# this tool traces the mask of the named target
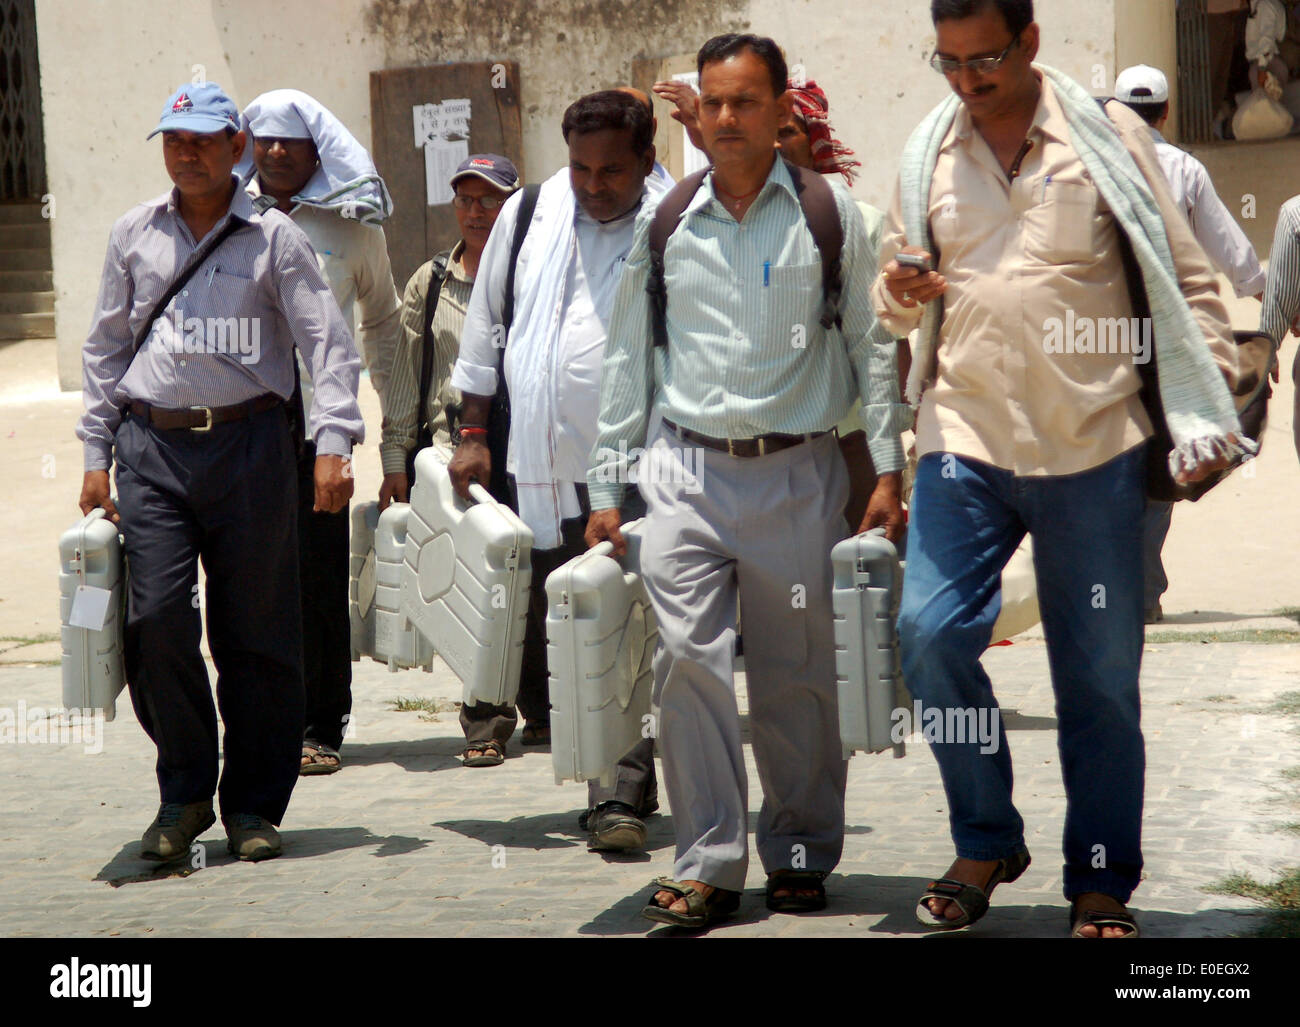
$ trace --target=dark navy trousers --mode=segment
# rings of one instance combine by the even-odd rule
[[[303,663],[307,715],[302,739],[337,749],[341,747],[351,709],[352,662],[349,593],[350,523],[348,505],[334,513],[313,510],[315,446],[309,441],[298,463],[298,508],[299,564],[304,646]]]
[[[155,429],[133,414],[125,417],[115,439],[117,499],[130,575],[129,604],[125,629],[127,678],[136,715],[158,749],[156,771],[163,802],[191,803],[218,796],[222,814],[253,813],[279,825],[298,777],[304,716],[301,616],[297,537],[298,497],[295,453],[283,406],[277,406],[246,419],[216,426],[208,432]],[[217,670],[216,699],[224,726],[224,763],[218,776],[217,714],[200,649],[201,611],[206,614],[209,648]],[[197,561],[203,561],[207,589],[201,598],[197,584]]]

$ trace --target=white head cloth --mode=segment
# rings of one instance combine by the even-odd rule
[[[313,139],[321,163],[304,188],[293,198],[294,202],[338,211],[344,216],[375,225],[392,214],[392,200],[367,150],[330,111],[306,93],[292,89],[279,89],[263,93],[247,105],[241,117],[241,128],[255,137]],[[251,138],[236,171],[247,183],[256,173]]]

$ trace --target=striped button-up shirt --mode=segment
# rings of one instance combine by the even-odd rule
[[[1287,331],[1300,314],[1300,195],[1287,200],[1279,210],[1270,256],[1261,314],[1260,331],[1268,335],[1280,347],[1285,342]]]
[[[427,298],[433,275],[433,261],[427,262],[415,271],[406,287],[402,311],[402,331],[388,384],[388,396],[385,407],[380,453],[384,475],[406,471],[407,454],[416,447],[420,404],[424,404],[435,444],[451,448],[451,411],[461,409],[462,393],[449,383],[459,353],[461,336],[474,282],[462,266],[463,239],[452,249],[430,328],[433,344],[432,378],[427,396],[419,396],[419,385],[425,344],[424,331]]]
[[[246,222],[206,259],[156,322],[133,360],[132,347],[137,331],[199,244],[179,213],[176,190],[135,207],[116,222],[110,236],[93,323],[83,350],[83,413],[76,432],[84,444],[86,470],[106,469],[111,465],[113,440],[125,405],[134,400],[169,409],[237,404],[270,392],[287,400],[293,393],[292,349],[296,344],[310,368],[315,387],[310,422],[318,453],[347,456],[365,434],[357,397],[360,361],[351,335],[305,235],[286,215],[274,209],[258,214],[245,190],[237,186],[228,212],[208,233],[220,232],[230,217]]]
[[[829,178],[843,229],[841,331],[821,327],[823,266],[784,162],[776,159],[765,183],[740,223],[716,200],[711,173],[697,192],[665,248],[668,346],[658,352],[652,343],[648,296],[650,211],[643,212],[616,296],[603,366],[599,432],[587,478],[593,510],[620,505],[631,451],[644,446],[652,409],[680,426],[712,437],[742,439],[775,433],[796,434],[829,430],[847,413],[855,397],[860,397],[871,455],[880,473],[899,471],[904,462],[899,434],[911,421],[910,409],[899,402],[896,344],[876,319],[869,291],[877,266],[859,210],[842,184]]]

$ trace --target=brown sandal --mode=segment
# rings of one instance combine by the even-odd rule
[[[463,752],[463,767],[487,767],[501,765],[505,759],[505,749],[503,745],[495,740],[486,741],[467,744]],[[480,753],[472,757],[470,753]]]
[[[1134,918],[1130,913],[1091,909],[1080,909],[1081,901],[1078,897],[1071,902],[1070,918],[1071,922],[1071,938],[1085,938],[1081,931],[1084,926],[1091,925],[1097,928],[1097,938],[1102,939],[1102,930],[1107,927],[1125,929],[1126,933],[1112,940],[1121,940],[1139,937],[1139,928]]]
[[[337,750],[322,743],[312,742],[303,742],[300,767],[300,776],[312,776],[333,774],[341,768],[341,758]]]

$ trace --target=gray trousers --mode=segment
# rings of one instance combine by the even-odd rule
[[[846,772],[839,735],[834,659],[830,549],[848,533],[843,512],[850,488],[834,434],[768,456],[743,459],[689,445],[661,427],[641,463],[638,482],[648,508],[642,551],[642,574],[659,623],[661,642],[656,658],[659,751],[676,834],[675,879],[694,880],[729,890],[743,890],[748,864],[748,786],[733,678],[733,654],[738,599],[743,610],[750,734],[763,795],[756,831],[757,848],[765,872],[786,868],[831,871],[841,858]]]

